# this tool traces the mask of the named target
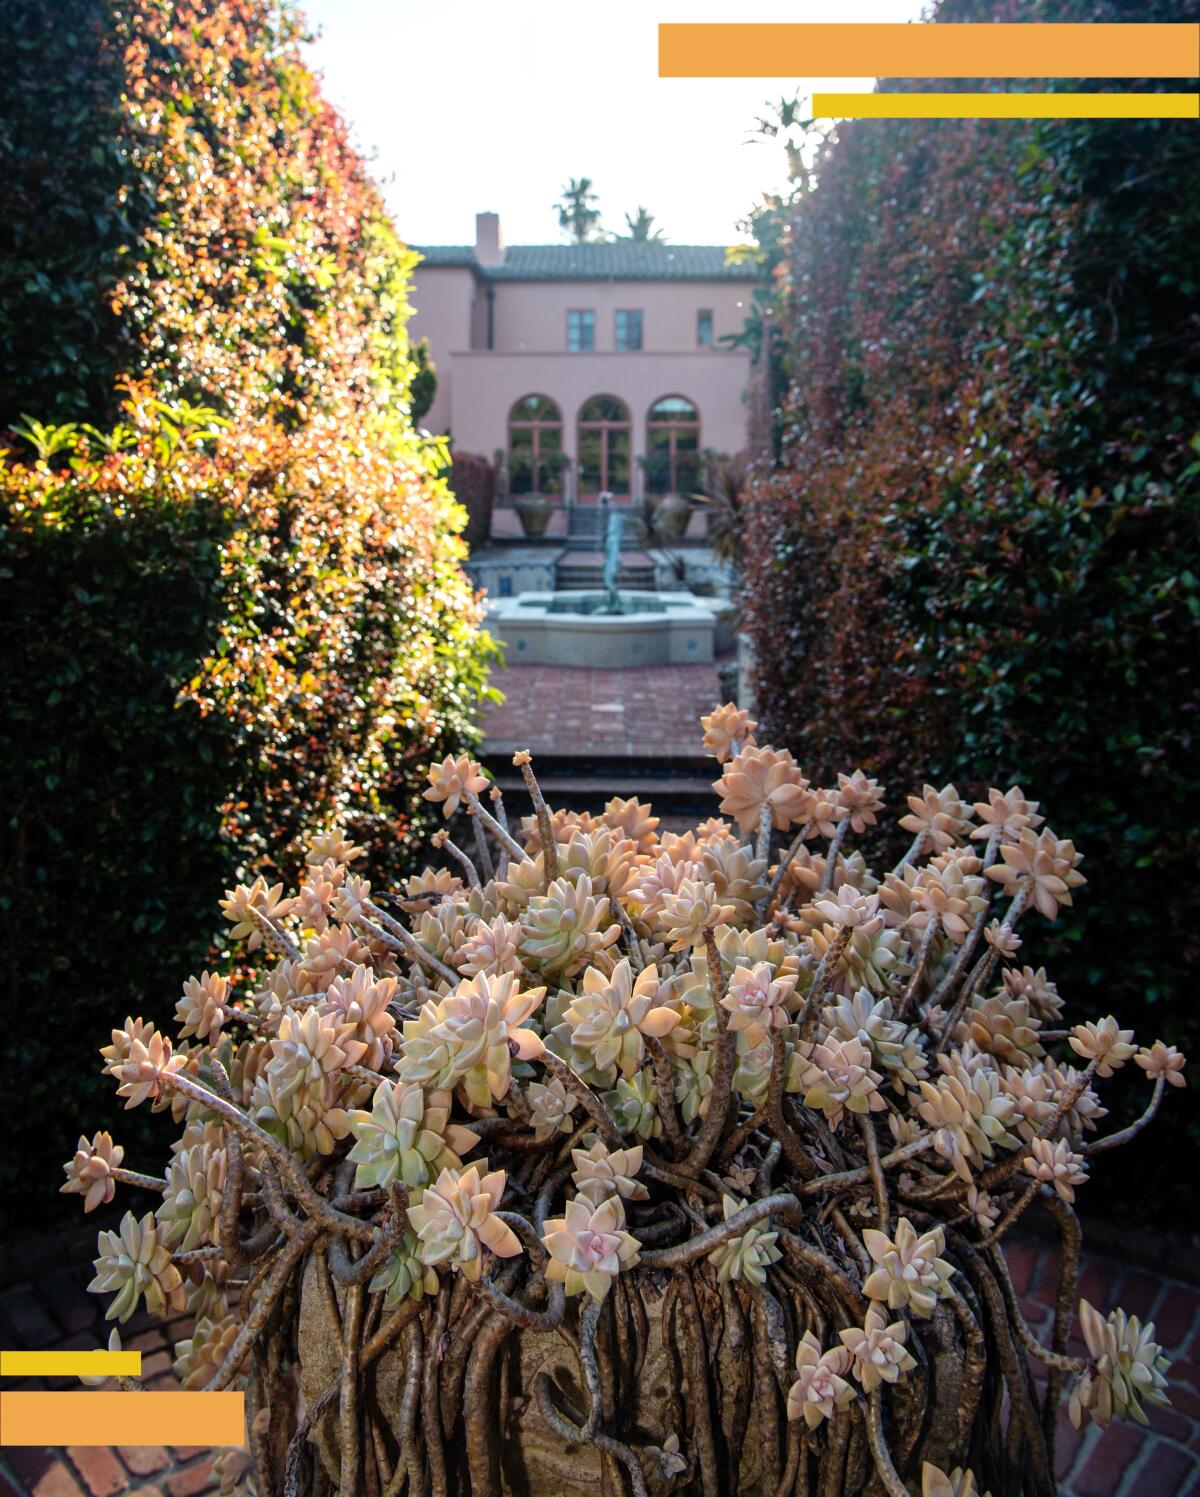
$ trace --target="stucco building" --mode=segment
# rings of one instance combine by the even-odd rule
[[[427,338],[438,375],[437,397],[425,421],[430,430],[450,433],[456,449],[484,454],[506,453],[513,493],[540,490],[585,500],[605,490],[623,498],[690,489],[702,450],[735,453],[745,448],[750,354],[721,341],[742,331],[757,273],[752,265],[726,265],[724,247],[623,242],[509,247],[504,246],[498,214],[477,214],[475,245],[425,247],[415,274],[413,338]]]

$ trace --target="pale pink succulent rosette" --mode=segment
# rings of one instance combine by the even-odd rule
[[[499,1209],[505,1186],[505,1170],[482,1174],[486,1161],[460,1171],[445,1168],[434,1182],[423,1191],[420,1202],[408,1208],[408,1218],[422,1244],[424,1261],[432,1267],[448,1260],[470,1281],[478,1281],[484,1269],[484,1247],[499,1257],[513,1257],[522,1252],[521,1242],[511,1228],[494,1214]]]
[[[547,1220],[542,1240],[550,1257],[545,1274],[551,1282],[561,1282],[568,1296],[586,1291],[596,1301],[604,1301],[618,1274],[633,1267],[639,1259],[639,1242],[625,1228],[625,1214],[620,1195],[609,1196],[597,1205],[586,1195],[581,1194],[566,1204],[564,1217]]]

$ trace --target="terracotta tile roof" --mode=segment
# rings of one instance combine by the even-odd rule
[[[500,281],[603,280],[719,280],[750,281],[760,278],[759,268],[752,263],[727,265],[725,247],[718,245],[678,245],[623,241],[613,243],[509,246],[502,265],[480,266],[472,246],[440,246],[416,247],[427,265],[471,268],[484,279]]]

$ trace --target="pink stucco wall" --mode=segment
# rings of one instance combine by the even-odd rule
[[[646,416],[651,406],[664,395],[683,395],[700,409],[700,445],[731,453],[745,448],[747,415],[743,395],[748,380],[749,356],[741,352],[707,351],[688,353],[512,353],[477,351],[455,355],[450,428],[457,447],[490,456],[497,447],[506,447],[508,414],[518,398],[533,393],[548,395],[557,402],[564,416],[563,450],[572,458],[577,457],[576,421],[581,406],[594,395],[607,394],[623,400],[630,409],[634,460],[646,452]]]
[[[712,309],[716,339],[742,329],[750,287],[735,282],[663,281],[493,282],[492,350],[486,349],[487,293],[469,269],[419,266],[414,277],[415,314],[409,328],[414,338],[427,337],[438,372],[438,393],[426,423],[432,431],[450,431],[458,448],[488,455],[507,445],[508,414],[516,400],[533,392],[551,397],[563,412],[565,453],[577,456],[575,424],[579,408],[595,394],[615,395],[631,409],[634,458],[646,452],[645,418],[651,405],[665,394],[683,395],[701,411],[701,445],[730,453],[745,448],[747,414],[744,396],[749,377],[749,355],[744,351],[696,346],[697,311]],[[590,352],[567,352],[566,315],[569,308],[595,311],[595,350]],[[643,311],[643,349],[639,352],[614,352],[615,313],[619,308]]]
[[[750,289],[745,283],[665,282],[620,281],[498,283],[496,287],[493,346],[498,352],[565,351],[568,309],[589,309],[595,312],[595,352],[614,351],[615,313],[619,308],[643,311],[643,352],[690,352],[697,349],[697,313],[702,307],[713,311],[716,337],[741,331]]]
[[[414,313],[409,323],[409,334],[413,342],[428,337],[432,358],[437,367],[438,384],[434,403],[425,419],[426,426],[433,432],[442,432],[452,428],[454,359],[449,356],[453,351],[472,347],[477,281],[471,269],[448,267],[422,273],[419,267],[414,276]]]

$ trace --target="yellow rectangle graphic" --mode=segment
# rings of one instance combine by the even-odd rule
[[[813,92],[812,105],[813,118],[929,119],[1146,118],[1200,119],[1200,93],[1098,93],[1094,92],[1008,93],[965,92],[955,93],[871,93]]]
[[[137,1351],[113,1351],[97,1349],[80,1351],[0,1351],[0,1376],[6,1377],[141,1376],[141,1353]]]
[[[191,1445],[238,1446],[245,1445],[244,1393],[232,1391],[212,1392],[79,1390],[62,1392],[24,1391],[0,1391],[0,1446],[144,1446]]]
[[[1200,25],[1192,23],[682,23],[664,23],[659,25],[659,73],[660,77],[925,78],[1191,78],[1200,76]]]

